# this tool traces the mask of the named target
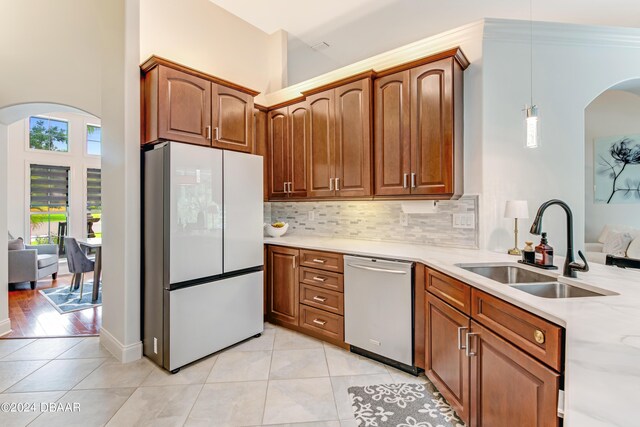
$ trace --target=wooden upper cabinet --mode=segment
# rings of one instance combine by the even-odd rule
[[[381,72],[375,83],[375,196],[401,195],[443,199],[459,197],[463,192],[463,73],[469,63],[458,48],[429,58]]]
[[[263,110],[255,108],[253,118],[254,140],[253,145],[255,154],[263,156],[263,174],[264,196],[264,201],[268,201],[269,162],[268,147],[268,135],[267,137],[268,129],[267,123],[268,115],[265,109]]]
[[[375,80],[375,116],[374,120],[375,172],[375,195],[410,195],[409,177],[411,170],[410,115],[410,71],[401,71]]]
[[[160,57],[152,56],[141,65],[142,76],[141,85],[141,145],[152,144],[162,141],[172,141],[209,146],[237,151],[254,152],[253,126],[254,122],[254,97],[259,93],[247,88]]]
[[[288,111],[286,107],[269,111],[267,120],[268,124],[268,145],[269,167],[269,174],[268,187],[269,199],[282,199],[287,197],[288,191],[287,185],[288,181],[289,159],[289,152]]]
[[[212,116],[213,120],[212,124],[213,128],[212,145],[218,148],[229,149],[237,151],[249,152],[253,151],[252,121],[254,106],[253,96],[221,85],[212,84]]]
[[[295,249],[276,246],[269,246],[268,251],[268,263],[267,268],[268,276],[267,291],[268,318],[296,325],[298,324],[299,296],[298,259],[299,251]]]
[[[288,170],[289,192],[289,197],[294,197],[301,198],[307,196],[307,151],[309,146],[310,126],[310,113],[307,101],[288,106],[289,127],[290,131],[289,136],[289,152],[288,156],[289,164]]]
[[[174,140],[202,145],[211,145],[207,135],[210,130],[211,120],[210,110],[211,106],[211,82],[164,66],[158,66],[155,70],[157,77],[157,133],[154,139]],[[147,133],[147,140],[154,137],[152,131]],[[149,83],[155,83],[155,76],[149,78]],[[153,124],[153,119],[149,118],[151,122],[146,125]],[[151,107],[149,113],[154,112]],[[149,87],[150,92],[153,87]]]
[[[530,427],[556,427],[560,424],[557,412],[558,394],[560,382],[560,375],[524,353],[491,331],[472,321],[471,330],[475,336],[470,340],[471,364],[470,414],[471,426],[509,427],[513,426]]]
[[[453,87],[452,83],[453,75],[453,60],[445,59],[416,68],[411,70],[411,103],[412,117],[411,140],[411,152],[413,180],[412,194],[453,194],[453,157],[454,153],[453,140]]]
[[[309,197],[329,197],[335,195],[334,182],[335,173],[334,160],[335,123],[334,116],[335,101],[333,89],[307,97],[310,115],[310,126],[308,164],[309,168],[308,193]]]
[[[341,86],[335,89],[335,173],[334,187],[338,197],[354,197],[371,195],[372,178],[371,171],[371,79],[365,79]]]

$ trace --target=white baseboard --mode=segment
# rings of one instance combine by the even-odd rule
[[[136,343],[128,345],[124,345],[103,327],[100,332],[100,343],[115,357],[122,363],[128,363],[140,359],[142,356],[142,342],[140,341]]]
[[[0,336],[8,335],[11,331],[11,322],[9,318],[3,319],[5,320],[0,321]]]

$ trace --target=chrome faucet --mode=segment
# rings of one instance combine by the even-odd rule
[[[539,208],[529,233],[536,235],[540,235],[542,230],[542,217],[546,209],[552,205],[558,205],[564,209],[567,219],[567,254],[565,258],[563,273],[564,276],[573,278],[577,277],[576,271],[587,272],[590,270],[586,259],[582,252],[578,250],[578,254],[584,263],[585,264],[581,264],[574,262],[573,247],[573,216],[570,207],[563,201],[556,199],[552,199],[542,204]]]

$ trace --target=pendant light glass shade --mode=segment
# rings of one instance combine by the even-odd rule
[[[538,148],[540,144],[540,121],[537,107],[534,105],[528,106],[525,110],[526,114],[525,121],[526,143],[526,148]]]

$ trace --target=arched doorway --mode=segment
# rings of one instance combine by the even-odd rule
[[[625,258],[631,257],[635,258],[639,254],[628,254],[627,250],[633,240],[640,237],[640,123],[637,119],[640,115],[640,77],[619,83],[600,93],[585,109],[585,231],[586,251],[589,261],[605,264],[607,255],[614,255]]]
[[[91,238],[101,238],[102,219],[101,198],[101,123],[98,117],[74,107],[48,103],[26,103],[0,109],[0,132],[4,133],[0,141],[6,140],[1,149],[6,162],[6,224],[8,233],[7,274],[9,284],[6,292],[12,331],[3,338],[28,337],[54,337],[98,335],[102,320],[101,292],[93,299],[93,272],[87,271],[83,277],[73,275],[79,268],[73,268],[73,258],[65,245],[65,237],[71,237],[81,242]],[[91,266],[95,261],[95,251],[82,246]],[[80,282],[82,282],[82,298],[80,294]]]

